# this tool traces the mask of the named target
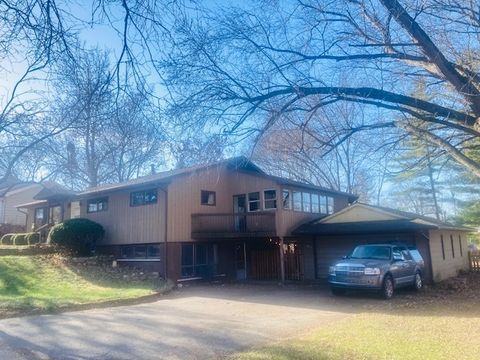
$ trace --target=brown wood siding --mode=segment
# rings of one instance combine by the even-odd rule
[[[130,206],[130,191],[118,192],[112,193],[101,197],[108,197],[108,207],[107,211],[92,213],[87,213],[87,207],[88,199],[83,199],[80,204],[81,212],[81,217],[87,218],[97,222],[104,226],[106,234],[104,240],[101,245],[129,244],[142,243],[156,243],[164,241],[165,208],[165,193],[159,188],[157,188],[158,200],[156,204],[151,204],[139,206]],[[154,187],[150,186],[142,190],[152,189]],[[89,199],[94,199],[99,197],[94,196]]]

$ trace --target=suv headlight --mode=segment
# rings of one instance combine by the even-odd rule
[[[330,266],[329,269],[329,275],[336,275],[336,267],[334,266]]]
[[[364,270],[364,274],[367,275],[380,275],[380,269],[378,268],[372,268],[366,267]]]

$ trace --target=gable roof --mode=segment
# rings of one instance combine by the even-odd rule
[[[459,226],[447,222],[443,222],[433,218],[413,213],[385,207],[377,206],[361,203],[357,203],[345,208],[338,212],[302,225],[293,231],[294,234],[337,234],[375,232],[398,231],[426,229],[455,230],[471,232],[473,230],[467,227]]]
[[[30,186],[35,183],[31,181],[24,182],[13,176],[10,176],[0,183],[0,197],[6,196],[9,192],[20,189],[25,187]]]
[[[251,174],[269,178],[280,184],[307,188],[334,194],[338,194],[348,196],[351,201],[355,201],[358,197],[352,194],[340,192],[322,187],[303,183],[288,179],[282,178],[267,174],[259,167],[251,161],[245,155],[207,164],[197,165],[185,168],[175,169],[141,177],[123,182],[102,185],[84,190],[77,194],[79,197],[96,194],[134,188],[139,186],[152,185],[168,184],[173,178],[177,176],[189,174],[199,170],[203,170],[223,165],[232,170],[238,170],[247,171]]]

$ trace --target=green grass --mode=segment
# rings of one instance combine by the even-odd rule
[[[449,310],[438,308],[433,312],[416,314],[412,312],[402,314],[362,313],[346,318],[327,328],[319,329],[303,336],[290,339],[284,339],[280,342],[263,347],[256,348],[244,353],[236,354],[231,358],[240,360],[251,359],[276,359],[280,360],[293,359],[392,359],[406,360],[411,359],[433,360],[450,359],[463,360],[472,359],[480,359],[480,348],[478,344],[478,335],[480,331],[480,318],[467,312],[463,316],[458,314],[448,316]]]
[[[151,287],[143,283],[128,283],[120,281],[96,281],[94,274],[80,274],[62,263],[45,256],[1,256],[0,261],[0,314],[33,310],[48,310],[73,305],[95,303],[113,300],[129,299],[151,294],[153,293]]]

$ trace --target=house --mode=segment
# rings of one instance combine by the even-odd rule
[[[24,211],[25,216],[24,223],[26,226],[26,231],[37,231],[44,228],[49,224],[57,224],[71,217],[71,201],[76,195],[74,191],[70,190],[55,182],[51,181],[47,181],[40,183],[36,183],[35,191],[30,194],[31,195],[26,202],[17,201],[15,206],[18,211]]]
[[[22,204],[32,202],[48,193],[57,192],[57,189],[65,189],[55,182],[49,181],[38,183],[30,181],[31,182],[24,182],[14,177],[10,177],[0,184],[0,224],[4,224],[13,225],[21,228],[26,226],[27,218],[27,214],[16,206]]]
[[[239,280],[315,280],[324,278],[331,262],[337,257],[347,254],[355,244],[376,241],[405,241],[418,247],[428,263],[427,282],[439,271],[438,279],[444,278],[467,266],[465,228],[458,228],[413,215],[356,203],[357,196],[267,174],[246,158],[238,157],[211,164],[163,172],[116,184],[101,185],[75,194],[61,194],[55,198],[44,199],[40,202],[20,205],[28,211],[28,225],[34,229],[51,220],[56,208],[60,214],[57,218],[84,217],[102,224],[106,232],[105,239],[98,246],[98,251],[115,255],[120,264],[131,264],[160,273],[171,279],[181,281],[203,278],[220,277]],[[438,251],[441,237],[443,243],[444,261]],[[455,251],[455,260],[451,261],[448,245]]]

